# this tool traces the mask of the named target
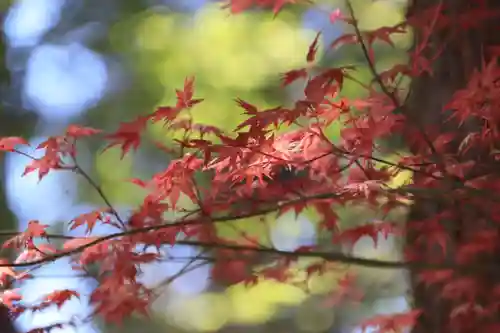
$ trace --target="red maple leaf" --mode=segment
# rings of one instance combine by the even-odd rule
[[[70,222],[71,226],[70,225],[70,230],[72,230],[83,225],[87,226],[86,227],[86,234],[90,234],[98,221],[101,221],[106,217],[102,216],[110,210],[108,209],[100,209],[91,212],[82,214],[78,216]]]
[[[45,304],[49,306],[53,304],[54,304],[59,308],[61,308],[64,304],[67,301],[74,297],[75,298],[80,298],[80,294],[73,290],[66,289],[62,290],[58,290],[51,293],[47,295],[43,298],[44,304],[45,306]]]
[[[355,44],[359,41],[359,40],[358,36],[354,33],[349,33],[341,36],[336,39],[331,43],[330,48],[334,49],[344,45]]]
[[[195,79],[194,77],[190,77],[185,79],[184,84],[184,89],[182,90],[176,90],[177,101],[176,108],[190,108],[195,105],[203,101],[203,99],[193,99],[194,89],[194,83]]]
[[[312,43],[309,47],[306,59],[308,63],[314,62],[314,60],[315,60],[318,47],[318,44],[319,38],[321,34],[322,33],[318,32],[315,38]]]
[[[33,238],[41,238],[39,237],[47,238],[46,230],[48,227],[48,225],[43,225],[37,220],[31,220],[28,224],[27,229],[23,232],[15,236],[3,243],[3,248],[18,248],[16,249],[27,247],[28,249],[32,249],[37,250],[37,247],[34,245]]]
[[[12,278],[16,277],[16,273],[12,267],[8,266],[10,263],[5,259],[0,259],[0,270],[0,285],[3,287],[7,285],[11,278]]]
[[[333,242],[345,242],[349,244],[354,244],[362,237],[369,236],[374,242],[376,248],[378,241],[379,234],[386,237],[390,234],[397,233],[398,229],[396,225],[392,222],[379,222],[377,223],[372,223],[356,227],[351,228],[341,232],[333,237]]]
[[[407,32],[401,25],[395,25],[397,26],[389,27],[385,26],[371,31],[367,31],[363,32],[368,44],[373,44],[377,40],[382,41],[394,47],[391,37],[394,34],[403,34]]]
[[[161,121],[170,122],[168,121],[173,121],[178,116],[181,111],[181,109],[176,107],[166,106],[162,106],[157,108],[155,112],[152,113],[149,117],[152,121],[154,123]]]
[[[24,237],[31,238],[46,237],[47,235],[46,229],[50,226],[48,225],[41,224],[38,220],[32,220],[30,221],[29,221],[27,229],[23,232],[24,236]]]
[[[19,263],[34,261],[42,259],[48,255],[56,253],[56,249],[52,245],[48,244],[38,244],[35,246],[31,246],[29,247],[19,254],[15,261],[16,264]]]
[[[414,325],[417,319],[423,311],[419,310],[413,310],[406,313],[397,314],[391,315],[380,315],[370,319],[363,322],[362,326],[363,332],[368,328],[377,330],[375,332],[383,333],[388,332],[398,332],[402,329]]]
[[[102,130],[96,129],[89,127],[84,127],[72,124],[71,126],[70,124],[66,130],[66,136],[76,138],[90,136],[98,134],[102,132]]]
[[[150,117],[142,116],[131,122],[121,123],[118,130],[114,133],[106,136],[111,142],[104,150],[106,150],[116,145],[120,146],[122,150],[121,158],[123,158],[129,151],[132,147],[135,151],[139,146],[141,141],[141,137],[142,133],[145,129],[148,121]]]
[[[14,290],[6,290],[4,291],[3,291],[0,297],[1,301],[1,303],[9,307],[10,308],[14,307],[14,302],[18,302],[18,301],[22,300],[22,296],[16,291]]]
[[[54,158],[47,155],[42,158],[34,160],[28,165],[26,167],[22,175],[22,177],[34,171],[38,170],[38,176],[39,180],[43,179],[51,170],[55,169],[59,169],[61,166],[59,157]]]
[[[304,91],[305,94],[308,100],[315,103],[320,103],[324,100],[327,95],[331,94],[332,86],[334,84],[340,89],[342,88],[345,76],[346,76],[346,70],[353,68],[351,67],[344,67],[340,68],[334,68],[326,70],[312,78],[308,82]]]
[[[12,152],[14,151],[16,146],[21,145],[29,145],[29,144],[24,138],[18,137],[2,137],[4,138],[0,138],[0,151],[7,151]]]
[[[282,74],[282,86],[286,86],[294,82],[299,79],[303,78],[307,78],[308,74],[307,69],[303,68],[299,69],[291,70]]]

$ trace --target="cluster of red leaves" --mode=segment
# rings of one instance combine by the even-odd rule
[[[254,284],[261,278],[289,281],[289,265],[303,255],[322,257],[327,261],[306,267],[307,276],[323,273],[332,257],[311,247],[288,252],[267,247],[245,234],[238,240],[224,239],[217,234],[216,223],[275,212],[279,215],[291,210],[298,214],[306,208],[315,208],[322,220],[321,227],[332,233],[331,243],[351,245],[367,235],[376,243],[379,235],[404,234],[402,228],[391,221],[381,221],[339,231],[335,207],[362,204],[387,213],[422,194],[443,201],[443,208],[425,219],[407,222],[407,230],[418,231],[414,249],[409,248],[406,254],[407,264],[435,265],[418,276],[426,286],[444,285],[439,296],[451,304],[450,318],[444,326],[463,329],[474,325],[492,333],[498,305],[499,286],[487,279],[489,269],[474,269],[476,276],[450,266],[456,265],[469,266],[497,253],[499,240],[497,229],[500,219],[499,206],[490,194],[500,188],[498,169],[500,130],[500,69],[495,58],[473,74],[467,87],[457,92],[445,109],[448,122],[455,124],[457,130],[444,133],[417,126],[399,101],[397,79],[403,76],[414,78],[431,71],[434,58],[424,56],[430,34],[451,26],[441,5],[396,26],[380,28],[372,31],[359,31],[355,18],[345,18],[336,10],[332,15],[332,20],[340,19],[354,27],[355,32],[341,36],[329,46],[335,48],[348,44],[361,44],[366,53],[368,64],[373,65],[376,41],[392,45],[392,35],[406,32],[409,27],[423,31],[422,41],[412,50],[410,64],[399,64],[376,76],[373,83],[381,86],[380,92],[371,85],[365,86],[367,98],[349,101],[341,96],[344,80],[354,80],[351,74],[355,67],[319,69],[315,67],[320,34],[313,40],[306,55],[307,67],[292,70],[282,75],[283,88],[300,79],[305,82],[304,97],[290,106],[278,106],[265,110],[239,98],[235,102],[248,118],[228,134],[217,127],[194,123],[190,110],[203,100],[194,98],[194,78],[187,78],[182,89],[176,91],[176,105],[160,107],[150,114],[120,125],[116,131],[102,136],[108,147],[118,146],[124,155],[141,145],[143,132],[150,123],[163,123],[166,131],[180,131],[184,133],[174,148],[160,146],[172,156],[181,153],[166,168],[146,180],[130,180],[149,193],[126,222],[110,207],[82,214],[69,222],[70,229],[85,227],[88,237],[67,239],[61,248],[53,244],[46,225],[32,220],[26,230],[3,244],[19,252],[14,265],[3,261],[0,282],[8,289],[13,280],[29,278],[28,271],[16,272],[12,267],[26,267],[70,256],[74,269],[85,272],[90,265],[98,265],[98,285],[89,298],[97,313],[108,320],[117,322],[136,311],[146,314],[155,292],[137,280],[141,265],[155,262],[165,256],[159,250],[165,244],[197,245],[212,250],[215,259],[211,276],[220,282]],[[101,134],[99,130],[71,125],[63,135],[49,138],[35,149],[45,150],[42,158],[33,158],[23,174],[38,170],[40,180],[50,171],[65,169],[89,178],[76,162],[76,141]],[[378,327],[381,332],[396,331],[415,322],[422,310],[415,310],[408,313],[374,318],[364,324]],[[383,140],[396,134],[407,138],[413,155],[402,157],[399,162],[384,161],[382,157],[387,151]],[[338,281],[339,288],[328,302],[336,304],[346,299],[359,300],[364,296],[356,289],[355,276],[349,274]],[[235,14],[253,6],[272,7],[275,13],[292,0],[231,0],[228,5]],[[40,310],[52,304],[61,307],[66,300],[79,295],[73,291],[61,290],[46,296],[38,305],[30,306],[29,310]],[[403,169],[414,172],[413,185],[394,190],[387,183]],[[0,138],[0,150],[30,156],[15,147],[29,144],[21,137]],[[28,309],[14,292],[4,292],[2,301],[18,312]],[[97,223],[110,224],[120,231],[104,237],[89,236]],[[339,142],[333,143],[325,131],[333,123],[343,124]],[[460,221],[461,243],[452,243],[449,221]],[[481,124],[464,136],[460,128],[472,122]],[[183,217],[175,221],[165,220],[166,212],[182,213]],[[196,209],[188,210],[179,207],[180,198],[190,201]],[[463,29],[472,29],[472,22],[464,16],[460,21]],[[258,254],[269,254],[266,265],[262,265]],[[199,175],[208,178],[208,184],[199,186]],[[150,247],[157,248],[157,252],[145,252]],[[453,263],[448,261],[453,250]],[[336,256],[335,261],[348,257]],[[476,18],[485,14],[484,8]]]

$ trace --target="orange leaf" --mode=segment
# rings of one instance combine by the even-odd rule
[[[145,130],[149,117],[139,117],[135,120],[130,122],[122,123],[119,128],[116,132],[107,136],[107,138],[111,140],[111,143],[103,150],[106,150],[116,145],[121,146],[122,152],[121,157],[123,158],[129,151],[132,147],[135,151],[137,149],[141,141],[142,130]]]
[[[307,70],[304,68],[301,69],[291,70],[283,74],[282,75],[282,86],[286,86],[301,78],[307,78],[308,74]]]
[[[66,130],[66,136],[72,137],[75,138],[79,137],[90,136],[101,133],[102,131],[98,129],[96,129],[89,127],[83,127],[76,125],[69,125],[67,129]]]
[[[103,219],[103,213],[105,213],[105,210],[100,209],[102,210],[97,210],[87,213],[82,214],[73,219],[70,223],[71,224],[70,229],[71,230],[75,229],[83,225],[86,225],[86,232],[87,234],[91,233],[97,222]]]
[[[49,294],[44,297],[44,302],[51,303],[49,304],[54,304],[59,308],[61,308],[64,303],[74,297],[78,298],[80,297],[79,293],[73,290],[65,289],[63,290],[58,290]]]
[[[13,152],[15,148],[15,146],[20,145],[29,145],[27,141],[23,138],[19,137],[3,137],[5,138],[0,138],[0,151],[8,151]]]

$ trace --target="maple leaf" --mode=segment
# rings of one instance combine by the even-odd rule
[[[17,274],[16,273],[12,267],[6,266],[10,263],[5,259],[0,259],[0,265],[4,266],[0,266],[0,284],[3,288],[7,285],[11,278],[15,278]]]
[[[111,142],[104,150],[104,151],[116,145],[121,146],[122,151],[121,158],[123,158],[129,151],[132,147],[135,151],[140,144],[141,140],[142,131],[144,131],[146,127],[148,121],[150,117],[140,116],[136,120],[129,122],[125,123],[121,123],[118,130],[114,133],[106,136]]]
[[[306,96],[309,101],[317,103],[321,103],[330,92],[333,84],[335,83],[338,85],[339,89],[342,88],[346,70],[347,70],[353,67],[344,67],[340,68],[334,68],[326,70],[309,80],[304,91]]]
[[[0,151],[7,151],[11,152],[15,151],[15,147],[19,145],[29,145],[29,144],[24,138],[18,137],[2,137],[4,138],[0,138]]]
[[[65,137],[57,136],[52,136],[38,145],[36,149],[44,149],[46,158],[54,159],[59,154],[67,152],[71,149],[71,143],[68,142]]]
[[[41,224],[38,220],[32,220],[28,222],[28,224],[27,228],[23,233],[24,237],[30,238],[47,237],[47,234],[46,229],[50,226],[48,225]]]
[[[150,302],[151,291],[139,283],[122,283],[114,277],[109,277],[102,282],[99,287],[94,290],[90,298],[92,304],[94,304],[96,311],[102,315],[108,322],[113,322],[119,324],[123,318],[127,318],[131,316],[133,312],[137,311],[142,314],[147,315]]]
[[[182,192],[184,194],[194,202],[197,202],[197,195],[194,186],[193,177],[196,171],[200,170],[203,165],[203,161],[194,155],[187,154],[181,159],[172,161],[166,170],[153,176],[152,183],[155,187],[155,194],[159,198],[163,199],[168,198],[173,208],[175,208]]]
[[[250,127],[250,132],[255,135],[264,134],[263,132],[268,126],[273,125],[277,128],[281,121],[285,120],[289,114],[289,110],[284,109],[279,106],[277,107],[261,111],[252,115],[253,116],[242,122],[236,127],[236,132],[246,127]]]
[[[111,251],[116,243],[115,241],[103,241],[91,246],[84,249],[80,256],[79,262],[82,266],[93,264],[96,262],[100,261],[104,258],[108,256]],[[80,239],[82,243],[88,240],[88,244],[98,239],[93,239],[90,237],[86,237],[88,238]],[[76,240],[75,242],[66,242],[70,244],[64,244],[69,248],[78,244]],[[83,246],[87,244],[82,244],[78,246]]]
[[[30,164],[26,166],[22,176],[29,174],[34,171],[38,170],[38,177],[39,181],[43,179],[51,170],[55,169],[59,169],[61,166],[59,157],[53,158],[50,156],[46,156],[39,159],[33,160]]]
[[[356,44],[359,40],[358,36],[354,33],[348,33],[350,34],[345,34],[341,36],[336,39],[331,43],[330,48],[334,49],[339,47],[339,46],[352,44]]]
[[[392,222],[378,222],[351,228],[342,232],[338,234],[333,237],[333,242],[346,242],[351,245],[357,242],[361,238],[365,236],[370,237],[373,241],[376,248],[377,246],[379,234],[387,237],[389,233],[393,233],[398,230],[396,225]]]
[[[393,47],[395,47],[390,37],[394,34],[402,34],[406,33],[406,29],[404,29],[401,25],[397,25],[392,27],[384,26],[374,30],[370,31],[364,31],[363,33],[369,45],[373,44],[377,40],[383,41]]]
[[[194,77],[190,77],[185,79],[184,85],[184,89],[182,90],[176,90],[177,102],[176,108],[190,108],[195,105],[203,101],[202,99],[194,99],[193,101],[194,87],[194,83],[195,79]]]
[[[63,290],[58,290],[51,293],[45,296],[43,299],[44,302],[49,305],[55,304],[58,308],[61,308],[64,304],[67,301],[74,297],[75,298],[80,298],[80,294],[73,290],[65,289]]]
[[[213,265],[212,272],[212,277],[217,281],[223,282],[231,284],[236,284],[244,281],[248,283],[256,278],[249,272],[248,263],[243,260],[233,260],[235,259],[225,262],[218,262]]]
[[[155,112],[152,113],[149,117],[152,121],[154,123],[161,121],[163,121],[167,122],[172,121],[177,118],[181,111],[181,109],[176,107],[166,106],[162,106],[157,108]]]
[[[47,256],[47,255],[56,253],[56,249],[52,246],[49,244],[39,244],[35,247],[36,246],[31,246],[26,249],[16,258],[15,263],[29,262],[32,261],[42,259]]]
[[[33,159],[30,164],[27,165],[22,175],[26,175],[34,171],[38,170],[39,181],[52,170],[61,169],[63,165],[60,158],[64,155],[68,155],[75,156],[74,146],[63,137],[59,136],[51,137],[38,145],[36,149],[45,151],[43,157],[37,159]]]
[[[3,291],[0,297],[1,303],[11,308],[14,306],[14,302],[18,302],[18,301],[22,300],[22,296],[15,290],[7,290]]]
[[[227,0],[225,5],[224,3],[223,8],[229,8],[232,14],[237,14],[244,11],[252,6],[254,2],[254,0]]]
[[[384,82],[391,83],[395,81],[398,75],[403,75],[407,76],[412,74],[409,66],[405,64],[397,64],[385,71],[380,72],[379,75],[380,79]]]
[[[252,115],[257,115],[259,111],[257,107],[239,98],[238,98],[235,100],[238,105],[245,110],[245,114]]]
[[[291,70],[282,74],[282,85],[283,87],[288,85],[299,79],[303,78],[307,78],[308,74],[307,69],[303,68],[299,69]]]
[[[418,310],[413,310],[406,313],[403,313],[391,315],[380,315],[370,319],[363,322],[362,326],[362,330],[365,331],[369,328],[374,329],[378,332],[382,333],[387,332],[398,332],[402,329],[414,325],[418,317],[421,315],[422,311],[417,309]]]
[[[90,234],[98,221],[101,221],[104,217],[102,216],[110,210],[108,209],[98,209],[100,210],[95,210],[91,212],[82,214],[73,219],[70,223],[71,224],[70,229],[71,230],[72,230],[83,225],[87,226],[86,227],[86,234]]]
[[[43,255],[45,254],[40,248],[47,250],[49,252],[54,252],[52,247],[49,244],[36,246],[33,239],[43,237],[47,238],[46,228],[49,226],[40,224],[38,220],[33,220],[28,223],[28,226],[25,232],[20,233],[3,243],[2,248],[11,248],[22,249],[27,248],[27,250],[32,250],[38,252],[38,254]],[[20,255],[23,256],[33,256],[33,252],[25,252]]]
[[[70,124],[66,130],[66,136],[76,138],[90,136],[98,134],[102,132],[102,130],[96,129],[89,127],[84,127],[75,125],[71,125]]]
[[[315,38],[312,43],[309,47],[306,59],[308,63],[314,62],[314,60],[315,60],[318,47],[318,43],[321,32],[318,32]]]
[[[157,225],[162,223],[164,219],[164,213],[168,210],[169,206],[168,204],[155,200],[148,196],[147,196],[138,210],[132,214],[128,221],[129,226],[133,228],[139,228],[152,225]]]
[[[324,221],[320,224],[320,228],[323,228],[327,230],[331,230],[332,231],[337,230],[338,226],[338,216],[337,214],[332,207],[332,204],[328,202],[323,202],[319,201],[321,202],[314,202],[313,204],[318,213],[323,217],[322,221]]]
[[[337,22],[337,20],[342,19],[343,19],[343,16],[339,8],[338,8],[334,10],[329,14],[329,19],[331,24],[333,24]]]

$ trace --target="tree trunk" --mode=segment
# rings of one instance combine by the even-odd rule
[[[477,8],[481,1],[467,0],[412,0],[408,9],[408,18],[441,3],[445,12],[452,22],[447,28],[432,32],[426,53],[427,58],[432,58],[440,48],[444,46],[442,53],[432,66],[433,75],[425,75],[414,80],[412,84],[406,108],[413,120],[418,121],[426,127],[430,125],[439,133],[459,130],[453,123],[443,123],[447,113],[442,112],[443,108],[451,99],[455,91],[465,87],[474,69],[478,69],[489,60],[485,51],[491,45],[500,45],[500,21],[498,17],[488,20],[474,20],[479,26],[473,29],[459,27],[458,17],[470,12],[473,7]],[[422,233],[411,228],[412,221],[426,221],[446,210],[459,210],[461,217],[446,221],[441,220],[450,236],[448,247],[447,260],[452,260],[461,241],[464,227],[474,225],[477,217],[473,211],[466,211],[467,208],[454,203],[445,203],[434,200],[415,200],[409,215],[407,249],[410,253],[419,254],[419,259],[430,262],[436,255],[437,248],[430,249],[422,244],[417,244],[416,240]],[[443,287],[433,286],[424,286],[419,280],[419,270],[411,269],[410,274],[413,290],[414,307],[424,310],[414,328],[413,333],[478,332],[483,332],[482,328],[470,326],[450,327],[450,317],[457,304],[442,297]],[[491,10],[500,9],[500,0],[487,0],[482,3]],[[462,139],[470,131],[478,128],[478,124],[471,123],[460,129]],[[420,34],[415,34],[415,46],[424,37]],[[419,148],[410,145],[410,149],[416,154]],[[415,183],[420,175],[415,174]],[[459,142],[454,143],[455,149]],[[407,129],[414,133],[414,129]],[[477,278],[482,280],[484,276]],[[442,188],[446,188],[444,183]]]
[[[12,320],[12,316],[9,310],[6,306],[1,303],[0,304],[0,333],[17,333],[17,331],[14,326]]]

